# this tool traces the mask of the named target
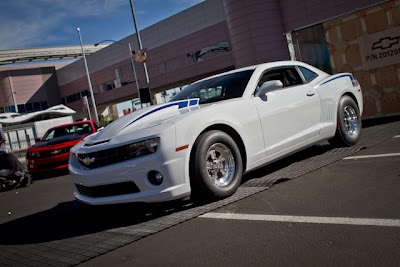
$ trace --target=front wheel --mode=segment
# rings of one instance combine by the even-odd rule
[[[234,140],[227,134],[221,131],[214,130],[202,134],[195,143],[194,149],[191,160],[191,181],[192,197],[197,199],[212,198],[224,198],[233,195],[239,186],[241,182],[243,167],[242,159],[240,151]]]
[[[355,145],[358,141],[360,137],[361,129],[361,118],[358,106],[353,99],[349,96],[345,95],[339,100],[337,118],[337,126],[336,133],[334,137],[330,142],[336,146],[350,146]]]

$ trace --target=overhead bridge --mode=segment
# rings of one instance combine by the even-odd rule
[[[69,59],[77,58],[82,57],[82,50],[80,44],[75,46],[51,47],[20,49],[4,50],[0,50],[0,65],[25,62],[40,61],[52,60]],[[101,44],[96,46],[92,45],[84,45],[83,47],[85,55],[89,55],[109,45],[110,44]]]

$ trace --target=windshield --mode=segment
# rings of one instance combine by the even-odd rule
[[[41,141],[47,141],[57,137],[74,134],[85,135],[91,134],[93,131],[91,126],[90,123],[81,123],[83,124],[70,125],[56,128],[48,130]]]
[[[225,75],[210,79],[200,82],[192,84],[185,88],[169,101],[174,101],[195,98],[199,98],[199,104],[209,103],[233,98],[242,97],[247,84],[254,70],[246,70],[248,71],[243,71]]]

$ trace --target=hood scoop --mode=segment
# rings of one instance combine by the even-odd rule
[[[99,140],[101,141],[97,140],[98,141],[94,140],[90,140],[86,142],[84,146],[87,147],[89,147],[97,145],[106,143],[110,141],[112,139],[107,139],[109,140]]]

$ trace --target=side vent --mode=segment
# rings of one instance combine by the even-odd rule
[[[327,107],[326,114],[326,121],[333,121],[334,107],[333,102],[330,98],[327,102],[326,107]]]

